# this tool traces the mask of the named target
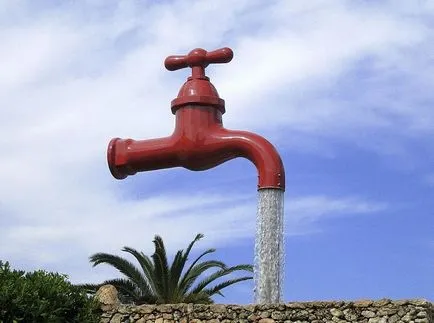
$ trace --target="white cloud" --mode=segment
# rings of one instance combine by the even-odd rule
[[[295,106],[294,98],[301,95],[315,95],[312,89],[334,84],[350,68],[362,58],[371,57],[380,69],[386,65],[399,71],[402,62],[413,62],[412,58],[405,54],[405,49],[422,46],[430,35],[430,31],[421,20],[403,19],[400,14],[392,10],[385,11],[372,9],[358,10],[349,8],[339,1],[324,2],[309,11],[294,2],[279,3],[271,12],[273,19],[268,33],[262,37],[245,37],[238,42],[236,61],[230,69],[219,71],[218,78],[223,85],[218,87],[225,93],[225,97],[231,104],[231,114],[230,121],[234,123],[264,128],[267,120],[271,124],[289,126],[291,130],[301,130],[307,132],[332,132],[342,129],[347,130],[359,125],[381,125],[385,122],[382,111],[371,111],[362,106],[355,107],[326,101],[302,100],[313,106]],[[246,72],[253,69],[255,77],[246,77]],[[381,106],[387,113],[388,106]],[[359,95],[357,99],[363,99],[365,95]],[[283,99],[277,102],[276,95]],[[243,107],[236,110],[232,107]],[[398,113],[402,111],[391,111]]]
[[[156,233],[162,236],[170,253],[182,248],[199,232],[206,233],[206,238],[200,244],[200,248],[222,246],[226,243],[239,241],[243,239],[254,239],[256,212],[255,199],[244,196],[233,196],[227,197],[203,194],[153,197],[139,201],[120,202],[110,202],[109,198],[103,198],[90,194],[88,202],[82,205],[69,205],[56,199],[44,201],[50,204],[45,207],[43,202],[32,215],[36,218],[30,218],[28,214],[15,215],[13,223],[4,225],[0,228],[0,252],[2,256],[19,263],[25,263],[32,268],[38,265],[68,273],[72,280],[101,279],[101,275],[96,277],[86,259],[90,254],[101,251],[119,254],[123,245],[133,246],[151,255],[153,248],[151,240]],[[289,197],[286,202],[287,208],[285,213],[286,235],[295,235],[308,234],[316,231],[318,222],[330,217],[374,213],[384,209],[385,205],[374,202],[369,202],[354,198],[334,198],[323,196],[312,196],[308,197]],[[103,268],[96,271],[108,275],[111,271]],[[71,262],[81,264],[78,268],[70,267]]]
[[[301,235],[319,230],[319,222],[320,222],[331,217],[340,217],[344,216],[377,213],[385,210],[388,208],[388,204],[377,202],[365,201],[359,198],[355,197],[333,198],[325,196],[309,196],[296,199],[289,200],[287,205],[287,230],[290,235]]]
[[[116,252],[120,242],[144,248],[156,232],[163,234],[169,245],[183,245],[196,232],[206,232],[210,244],[234,239],[233,227],[238,227],[236,237],[245,237],[252,234],[247,221],[254,221],[255,205],[216,196],[152,196],[148,199],[134,201],[122,199],[106,167],[105,151],[111,137],[151,138],[170,134],[174,120],[169,107],[188,71],[168,72],[163,69],[164,56],[186,52],[195,47],[213,48],[229,46],[235,50],[235,59],[229,65],[209,68],[212,80],[227,103],[225,121],[228,126],[271,132],[273,126],[283,126],[303,137],[331,133],[357,138],[352,129],[392,127],[394,121],[384,117],[385,112],[408,119],[406,128],[414,132],[426,131],[433,111],[384,104],[378,112],[358,105],[353,108],[314,97],[308,101],[316,104],[301,107],[296,105],[300,98],[332,84],[356,62],[367,55],[373,56],[379,66],[387,72],[401,66],[416,81],[427,82],[427,71],[417,78],[422,67],[405,53],[416,48],[430,49],[429,32],[423,21],[403,18],[405,11],[386,6],[375,9],[350,7],[346,1],[313,1],[306,6],[294,1],[277,1],[269,4],[259,1],[223,1],[207,2],[182,0],[157,4],[140,5],[127,2],[88,1],[41,10],[30,1],[9,1],[0,7],[0,20],[5,21],[0,27],[0,96],[2,117],[0,123],[3,134],[0,140],[0,199],[2,209],[0,247],[0,256],[36,264],[58,265],[66,272],[74,260],[81,265],[71,271],[77,277],[84,267],[89,253],[102,250]],[[298,223],[313,222],[324,214],[366,213],[375,210],[359,201],[312,197],[288,202],[288,216]],[[204,214],[204,203],[216,203],[220,206]],[[424,15],[432,15],[433,9],[427,7]],[[170,213],[176,213],[176,217],[166,217]]]

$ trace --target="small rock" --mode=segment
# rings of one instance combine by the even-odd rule
[[[340,318],[344,316],[344,314],[341,310],[333,308],[331,310],[330,308],[330,313],[334,316]]]
[[[398,316],[403,317],[406,313],[404,309],[400,309],[398,312]]]
[[[349,310],[348,311],[344,312],[344,316],[346,320],[352,322],[352,321],[356,321],[358,317],[357,313]]]
[[[259,314],[261,318],[269,318],[271,314],[269,313],[271,312],[265,311],[263,312],[262,312]]]
[[[387,318],[383,317],[379,318],[380,317],[372,317],[374,318],[370,318],[368,322],[371,323],[387,323]]]
[[[173,309],[171,305],[165,304],[160,304],[158,308],[161,313],[169,313],[173,312]]]
[[[124,314],[129,314],[130,312],[130,308],[129,308],[125,306],[121,306],[117,308],[117,313]]]
[[[244,308],[244,310],[250,312],[254,312],[255,310],[255,305],[246,305]]]
[[[274,311],[273,313],[272,311],[271,317],[272,319],[277,320],[282,320],[284,317],[285,316],[284,313],[276,311]]]
[[[173,314],[171,313],[164,313],[163,312],[162,317],[164,319],[164,323],[166,320],[169,320],[173,318]]]
[[[121,314],[117,313],[112,317],[112,320],[111,318],[110,323],[121,323],[122,321],[123,316]]]
[[[193,312],[193,308],[194,308],[192,303],[188,303],[190,304],[187,304],[186,312],[188,313],[192,313]]]
[[[259,322],[260,323],[275,323],[275,320],[274,319],[266,318],[262,318],[264,319],[260,319]]]
[[[257,315],[253,314],[250,315],[246,318],[250,321],[256,322],[258,319]]]
[[[425,312],[418,312],[416,316],[418,318],[426,318],[427,317],[427,313]]]
[[[389,304],[390,302],[391,304],[391,300],[389,299],[384,299],[386,298],[382,299],[381,299],[377,301],[373,302],[373,306],[378,307],[383,307]]]
[[[296,303],[293,302],[285,304],[288,309],[301,309],[305,308],[305,305],[301,303]]]
[[[367,310],[361,312],[362,316],[363,316],[367,318],[371,318],[375,317],[375,313],[371,311]]]
[[[356,301],[352,304],[356,307],[367,307],[371,306],[373,302],[369,300],[358,300],[360,301]]]
[[[138,308],[140,312],[140,313],[145,314],[149,314],[153,313],[154,309],[155,311],[155,306],[149,305],[142,305],[138,307]]]
[[[431,303],[424,299],[414,299],[416,300],[412,300],[408,303],[415,305],[420,306],[425,306]]]
[[[397,313],[398,311],[398,309],[393,307],[387,307],[386,305],[386,307],[378,309],[377,314],[380,316],[390,316]]]
[[[116,289],[113,285],[104,285],[99,288],[95,295],[95,297],[98,301],[100,303],[100,307],[102,311],[111,311],[117,308],[120,304],[120,302],[118,298],[118,293]]]
[[[219,304],[213,304],[211,305],[210,306],[210,311],[216,313],[225,313],[227,311],[227,307],[223,305]]]

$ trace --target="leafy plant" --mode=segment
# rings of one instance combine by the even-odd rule
[[[213,303],[212,296],[217,294],[223,296],[221,291],[225,288],[236,283],[254,278],[249,276],[226,280],[210,287],[218,279],[238,271],[246,271],[253,272],[253,266],[245,264],[229,267],[220,261],[214,260],[200,261],[203,257],[216,251],[215,249],[209,249],[200,254],[186,269],[186,265],[191,250],[195,243],[205,236],[199,233],[185,250],[180,250],[176,253],[173,262],[169,265],[163,240],[160,236],[156,235],[153,241],[155,248],[154,254],[150,257],[130,247],[125,247],[121,249],[134,257],[138,263],[139,267],[119,256],[106,253],[96,253],[89,258],[94,267],[104,263],[114,267],[123,274],[125,278],[112,279],[99,284],[84,284],[79,286],[87,289],[89,293],[94,293],[101,285],[110,284],[117,288],[120,300],[124,303],[147,304],[201,303]],[[210,269],[216,270],[201,280],[198,279]]]
[[[8,262],[4,263],[0,260],[0,323],[32,322],[98,322],[99,318],[96,301],[86,295],[86,293],[81,289],[67,281],[67,276],[62,274],[48,272],[41,270],[27,273],[21,270],[12,270]]]

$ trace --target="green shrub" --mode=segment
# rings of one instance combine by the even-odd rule
[[[11,270],[8,262],[4,263],[0,260],[0,323],[32,322],[54,322],[98,322],[99,318],[96,301],[90,297],[80,288],[71,284],[67,279],[66,275],[56,273],[52,273],[41,270],[26,273],[20,270]]]

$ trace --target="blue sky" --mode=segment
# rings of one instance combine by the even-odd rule
[[[256,170],[247,160],[234,160],[204,173],[177,169],[143,173],[119,182],[111,177],[105,159],[107,143],[113,137],[145,139],[170,135],[175,122],[169,106],[189,71],[167,72],[162,64],[167,55],[185,53],[198,46],[209,50],[227,46],[235,50],[232,63],[208,68],[208,75],[226,102],[225,127],[256,132],[271,140],[281,153],[288,177],[285,201],[286,244],[285,301],[375,298],[423,298],[434,300],[434,142],[434,93],[432,86],[434,79],[434,4],[429,1],[288,1],[169,1],[165,2],[92,0],[76,2],[5,0],[0,9],[0,100],[1,104],[0,173],[0,259],[9,260],[13,266],[29,270],[40,268],[67,273],[73,282],[95,282],[114,277],[117,272],[105,267],[91,268],[87,256],[99,251],[118,253],[125,244],[152,253],[152,236],[162,234],[170,253],[185,247],[198,231],[207,237],[198,244],[197,253],[210,246],[218,248],[216,256],[230,264],[252,262],[256,211]],[[248,303],[252,301],[252,282],[230,288],[221,303]]]

